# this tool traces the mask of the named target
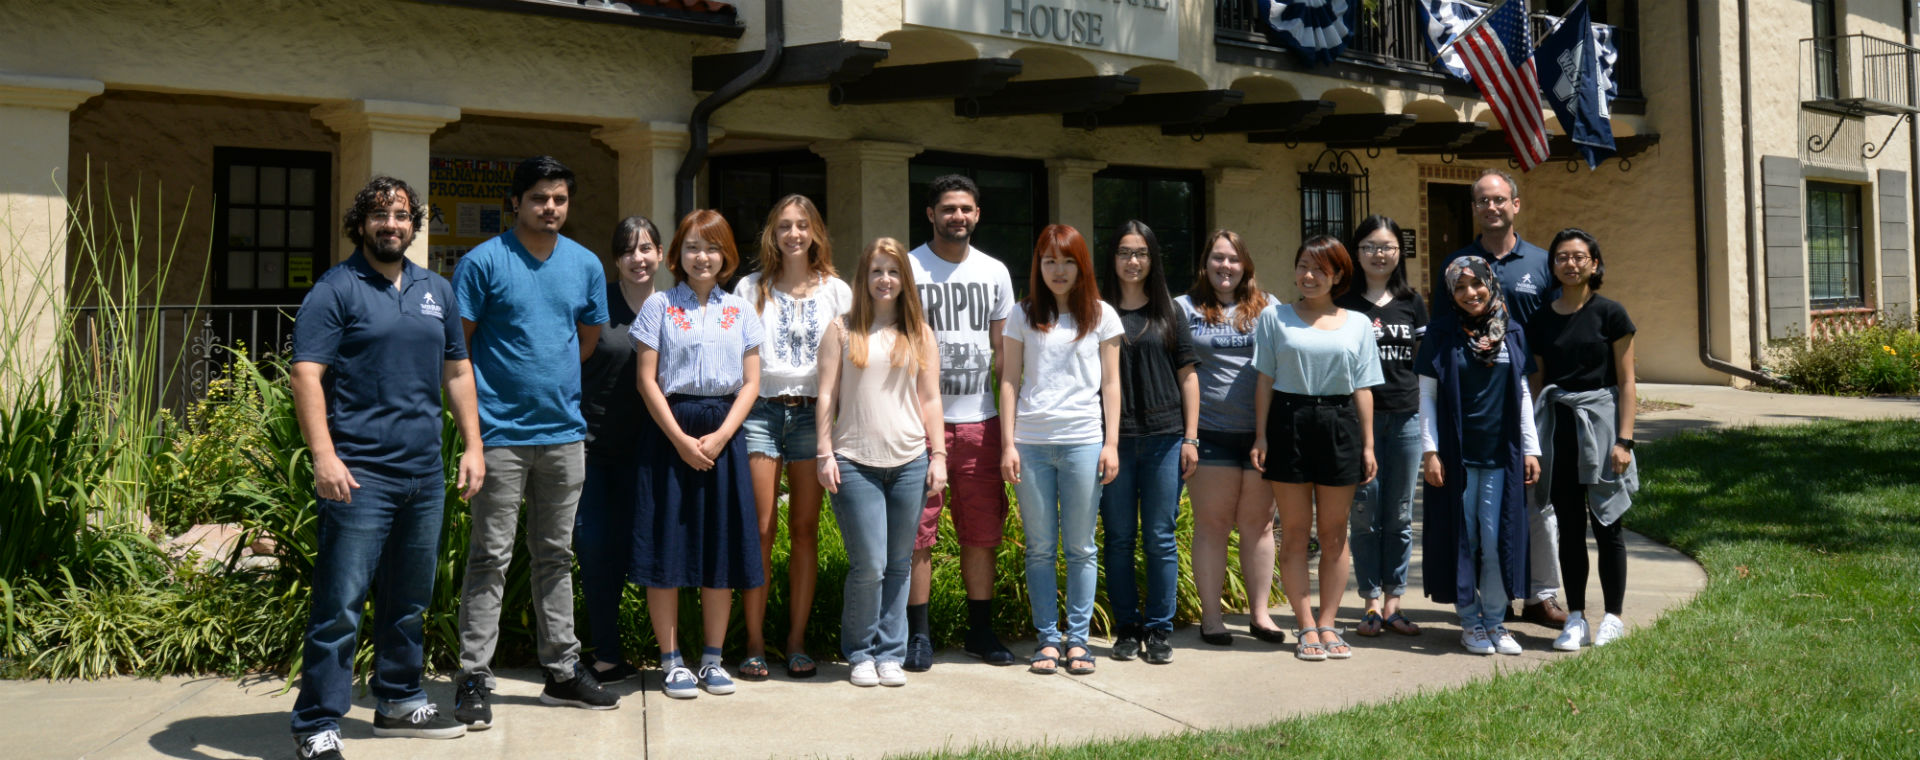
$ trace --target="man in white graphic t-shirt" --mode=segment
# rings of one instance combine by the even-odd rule
[[[977,185],[965,176],[947,175],[932,181],[926,210],[934,232],[931,240],[909,253],[925,312],[940,345],[944,441],[929,435],[933,456],[946,455],[955,529],[961,546],[961,569],[968,600],[968,626],[963,651],[994,665],[1012,665],[1016,658],[996,637],[991,625],[996,551],[1001,542],[1009,507],[998,468],[1003,446],[992,391],[996,349],[1015,300],[1009,273],[1005,265],[969,245],[980,214]],[[930,591],[931,561],[944,494],[932,493],[923,511],[913,559],[908,612],[909,641],[904,669],[915,672],[929,670],[933,661],[927,614]]]

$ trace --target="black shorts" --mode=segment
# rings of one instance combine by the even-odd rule
[[[1337,486],[1357,485],[1364,479],[1363,436],[1351,395],[1333,396],[1305,396],[1274,391],[1267,419],[1268,448],[1263,478],[1270,481]]]

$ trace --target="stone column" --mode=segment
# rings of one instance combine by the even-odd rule
[[[908,239],[909,214],[918,213],[918,207],[909,196],[908,160],[923,151],[923,146],[906,143],[860,140],[814,142],[809,148],[826,161],[827,208],[823,209],[833,242],[835,267],[850,280],[858,281],[852,273],[866,244],[881,236],[895,237],[905,246],[912,246]]]
[[[1259,201],[1251,198],[1251,191],[1262,175],[1257,169],[1238,167],[1215,167],[1204,171],[1207,182],[1206,200],[1207,226],[1210,230],[1224,229],[1243,230],[1250,228]]]
[[[44,360],[57,356],[59,318],[66,301],[67,251],[70,113],[84,101],[105,91],[103,83],[95,80],[32,76],[0,72],[0,354],[0,405],[38,376],[58,383],[57,367]]]
[[[460,109],[449,106],[378,100],[356,100],[323,105],[313,110],[314,117],[340,135],[339,176],[334,179],[337,190],[336,213],[342,214],[352,206],[354,196],[376,175],[387,175],[403,180],[420,193],[429,194],[431,135],[445,125],[459,119]],[[423,224],[406,256],[419,266],[428,266],[428,232]],[[352,242],[340,234],[336,261],[346,258],[353,250]]]
[[[1093,188],[1092,183],[1093,175],[1107,166],[1106,162],[1077,158],[1051,158],[1044,161],[1048,175],[1048,196],[1049,222],[1072,226],[1083,235],[1090,249],[1094,246]]]
[[[663,237],[670,238],[678,223],[674,217],[674,184],[676,171],[691,141],[687,126],[681,123],[636,121],[606,126],[595,130],[591,135],[617,152],[618,173],[618,212],[621,217],[636,214],[646,216],[660,228]],[[663,247],[669,240],[656,241]]]

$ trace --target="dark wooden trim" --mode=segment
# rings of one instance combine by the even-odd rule
[[[1219,118],[1199,125],[1183,124],[1162,126],[1162,135],[1179,136],[1199,134],[1239,133],[1261,131],[1284,131],[1307,129],[1334,112],[1335,103],[1315,99],[1289,102],[1245,104],[1232,107]]]
[[[1392,139],[1416,123],[1418,117],[1411,114],[1329,114],[1312,126],[1290,131],[1251,132],[1246,135],[1247,142],[1259,144],[1284,143],[1322,143],[1336,140],[1357,141],[1365,145],[1380,145]]]
[[[1103,111],[1062,114],[1063,127],[1092,129],[1099,127],[1204,123],[1220,117],[1244,99],[1244,93],[1238,90],[1221,89],[1134,95],[1127,97],[1118,105]]]
[[[885,42],[841,40],[788,47],[782,50],[780,64],[767,80],[757,86],[762,88],[825,84],[842,84],[857,80],[871,72],[875,65],[888,57],[892,45]],[[692,81],[694,91],[712,92],[753,67],[764,54],[758,50],[738,53],[698,56],[692,60]]]
[[[1023,69],[1023,62],[1010,58],[980,58],[876,68],[861,78],[843,84],[837,88],[841,103],[852,105],[984,97],[1000,90]]]
[[[1059,114],[1106,110],[1114,107],[1139,89],[1141,83],[1138,78],[1122,75],[1035,80],[1009,83],[998,92],[982,97],[955,99],[954,110],[956,115],[966,118],[1040,114]]]
[[[553,17],[587,22],[616,24],[720,37],[739,38],[746,28],[733,11],[718,13],[702,13],[637,4],[627,8],[579,5],[545,0],[411,0],[415,2],[463,7],[519,14]]]
[[[1371,147],[1400,149],[1404,152],[1417,148],[1433,148],[1444,152],[1458,149],[1489,130],[1487,123],[1477,122],[1434,122],[1413,124],[1389,139],[1377,142],[1341,139],[1328,140],[1328,148],[1360,148]]]

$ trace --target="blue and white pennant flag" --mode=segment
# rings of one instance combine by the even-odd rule
[[[1311,65],[1331,64],[1345,48],[1357,25],[1357,13],[1361,0],[1259,0],[1258,9],[1265,34],[1278,44],[1291,48]]]

